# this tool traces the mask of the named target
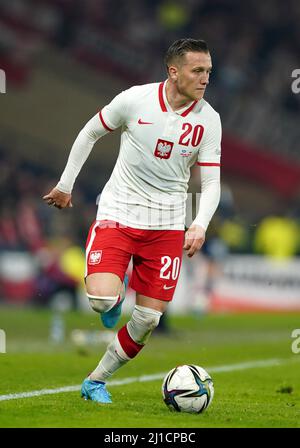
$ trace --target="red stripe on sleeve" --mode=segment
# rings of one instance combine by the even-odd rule
[[[220,167],[222,165],[219,163],[209,163],[197,162],[197,165],[202,166],[216,166]]]
[[[138,353],[144,346],[135,342],[130,336],[127,329],[126,325],[119,330],[119,331],[117,335],[121,346],[126,354],[131,358],[134,358]]]
[[[102,112],[100,109],[99,113],[99,117],[104,128],[111,132],[111,131],[115,130],[110,128],[109,128],[105,122],[103,118]]]

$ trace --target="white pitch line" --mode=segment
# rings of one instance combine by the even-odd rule
[[[281,365],[291,361],[291,359],[271,359],[267,360],[260,360],[234,364],[205,368],[208,372],[212,373],[229,372],[239,370],[244,370],[259,367],[267,367]],[[4,395],[0,395],[0,401],[6,401],[16,399],[29,398],[38,396],[55,394],[65,392],[70,392],[79,391],[82,385],[75,385],[73,386],[69,386],[52,389],[44,389],[27,392],[15,393]],[[145,382],[152,381],[164,378],[167,372],[163,373],[160,373],[148,375],[143,375],[139,377],[129,377],[118,380],[108,381],[106,385],[113,386],[118,386],[138,382]]]

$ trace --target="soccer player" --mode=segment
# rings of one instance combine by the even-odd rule
[[[119,330],[94,371],[82,383],[81,396],[102,403],[111,403],[111,396],[104,383],[116,370],[136,356],[146,343],[173,297],[180,269],[183,249],[187,251],[187,256],[192,257],[203,244],[207,227],[218,205],[220,196],[220,180],[221,126],[219,115],[203,98],[212,68],[211,56],[205,41],[187,38],[175,41],[167,51],[165,59],[168,77],[164,82],[135,86],[119,94],[84,126],[74,142],[67,163],[60,180],[54,189],[43,198],[48,204],[60,208],[72,207],[71,194],[75,180],[95,143],[100,137],[121,127],[121,139],[119,155],[111,176],[104,188],[99,201],[97,216],[89,231],[86,247],[86,289],[90,305],[101,317],[104,326],[111,328],[115,326],[120,317],[122,303],[125,297],[126,271],[131,257],[133,262],[131,286],[136,292],[136,303],[129,322]],[[199,167],[201,180],[201,194],[198,214],[185,235],[185,205],[191,166],[196,163]]]

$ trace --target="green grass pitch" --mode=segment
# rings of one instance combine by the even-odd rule
[[[35,311],[30,309],[0,308],[0,328],[5,329],[7,341],[7,352],[0,354],[0,427],[51,427],[154,428],[202,428],[229,427],[258,428],[300,427],[300,355],[292,352],[292,331],[300,326],[300,314],[227,314],[200,316],[168,317],[169,332],[165,334],[155,333],[137,358],[119,370],[111,380],[115,382],[128,379],[127,383],[120,385],[112,384],[109,388],[114,402],[108,406],[81,400],[79,390],[8,400],[2,397],[12,394],[71,386],[79,386],[85,377],[97,364],[105,349],[106,343],[78,348],[69,340],[72,329],[102,330],[97,315],[68,312],[64,314],[66,333],[65,342],[56,345],[48,341],[51,311]],[[146,375],[164,374],[177,365],[191,363],[204,367],[212,376],[215,388],[215,395],[210,408],[202,414],[196,415],[170,412],[162,401],[161,390],[162,378],[143,381],[136,379]],[[124,317],[118,328],[127,321]]]

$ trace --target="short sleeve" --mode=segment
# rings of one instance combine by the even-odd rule
[[[204,137],[199,149],[197,164],[203,166],[220,166],[221,152],[221,146],[222,130],[220,116],[216,113],[210,121],[207,129],[204,133]]]
[[[107,130],[111,131],[123,125],[127,120],[128,105],[129,101],[128,102],[129,97],[128,90],[126,90],[117,95],[109,104],[103,107],[99,114],[101,121],[103,125]]]

